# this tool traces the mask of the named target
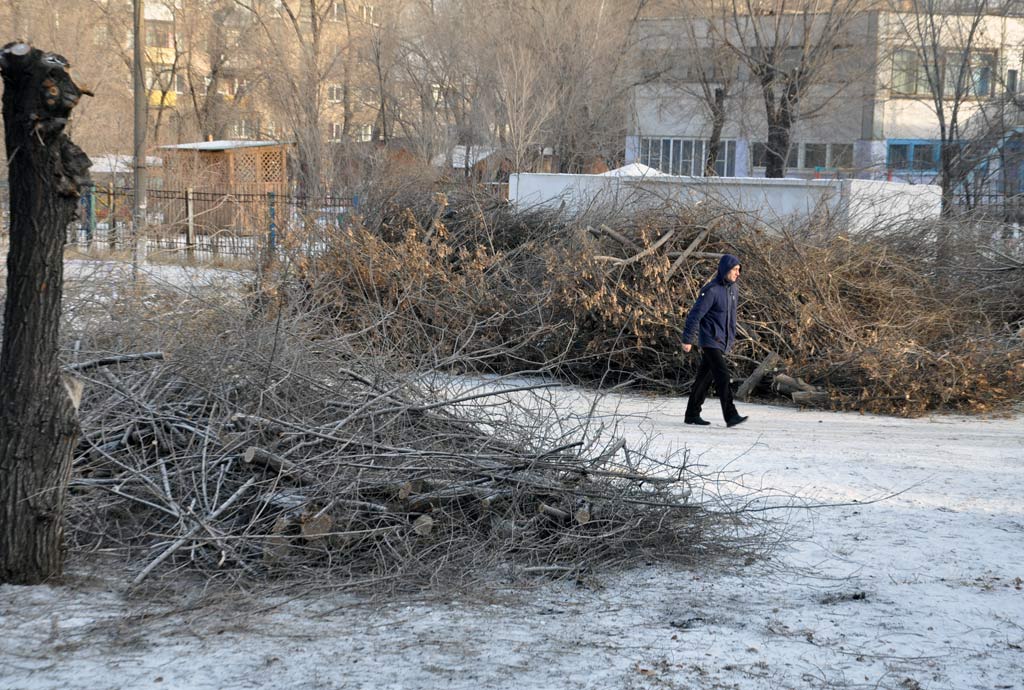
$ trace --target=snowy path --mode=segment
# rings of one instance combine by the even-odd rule
[[[339,593],[308,594],[261,613],[253,610],[271,602],[255,600],[152,617],[138,615],[144,602],[125,599],[119,580],[72,577],[65,587],[0,588],[0,688],[517,688],[765,688],[1024,689],[1024,463],[1024,418],[986,420],[947,416],[912,420],[746,405],[751,421],[737,429],[725,430],[716,408],[705,413],[715,426],[698,430],[680,423],[685,400],[628,396],[607,401],[636,416],[668,447],[686,447],[708,467],[744,474],[747,485],[770,486],[815,502],[854,502],[903,491],[884,502],[793,513],[793,528],[801,538],[771,561],[727,573],[650,568],[582,583],[543,584],[526,593],[495,594],[492,603],[416,601],[376,604]]]

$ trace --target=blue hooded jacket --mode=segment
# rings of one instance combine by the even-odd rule
[[[698,343],[701,348],[710,348],[728,351],[735,341],[738,292],[736,284],[728,282],[725,277],[727,273],[740,263],[738,258],[729,254],[721,256],[716,277],[701,289],[697,300],[689,312],[685,322],[683,337],[683,343],[692,343],[699,328],[699,339]]]

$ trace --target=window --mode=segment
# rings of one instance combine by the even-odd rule
[[[335,142],[340,141],[343,135],[343,128],[342,124],[337,122],[330,123],[330,131],[329,140]]]
[[[937,167],[937,148],[934,144],[930,143],[913,144],[911,151],[911,167],[916,170],[935,170]]]
[[[378,25],[379,15],[379,8],[372,5],[360,5],[360,19],[364,22],[373,25]]]
[[[364,124],[357,127],[354,139],[359,142],[368,142],[373,140],[373,129],[371,124]]]
[[[853,168],[853,145],[848,143],[804,143],[792,142],[786,160],[786,169]],[[767,145],[762,142],[754,142],[752,146],[751,164],[753,168],[766,167],[767,155]]]
[[[941,57],[941,75],[944,98],[968,97],[973,98],[986,98],[992,96],[994,91],[994,78],[997,62],[995,53],[982,51],[972,52],[965,56],[961,51],[946,51]],[[932,86],[928,77],[929,69],[934,69],[935,65],[926,64],[919,53],[911,48],[894,51],[891,89],[894,94],[903,95],[926,95],[932,93]]]
[[[752,167],[767,167],[768,149],[767,144],[763,142],[754,142],[752,149]],[[786,168],[797,168],[799,163],[799,144],[792,142],[786,158]]]
[[[342,85],[329,85],[327,89],[327,101],[333,103],[339,103],[343,101],[344,89]]]
[[[756,142],[752,143],[751,160],[752,167],[765,167],[767,155],[767,147],[765,143],[761,142]]]
[[[345,3],[341,2],[333,2],[327,18],[333,21],[344,21],[345,17]]]
[[[234,121],[229,128],[229,137],[237,139],[248,139],[255,138],[258,133],[257,122],[252,119],[244,118]]]
[[[1012,69],[1007,71],[1006,83],[1005,88],[1006,94],[1013,96],[1017,94],[1018,78],[1018,70]]]
[[[180,95],[188,92],[188,87],[186,75],[180,72],[175,74],[174,80],[175,92]]]
[[[829,165],[834,168],[853,168],[854,163],[853,152],[853,144],[831,144],[830,148]]]
[[[735,141],[731,140],[722,140],[719,145],[719,151],[715,163],[716,174],[721,177],[733,177],[736,175],[735,168]]]
[[[708,142],[704,140],[669,138],[655,138],[643,137],[640,142],[640,163],[667,173],[678,175],[703,176]],[[715,167],[719,176],[735,176],[735,140],[722,140],[719,145],[719,151]]]
[[[154,48],[173,48],[174,42],[173,24],[171,22],[153,21],[147,21],[145,29],[146,35],[146,46]]]
[[[888,158],[887,167],[894,170],[906,170],[910,169],[910,145],[906,144],[890,144],[888,148]]]
[[[993,95],[993,76],[996,66],[996,55],[992,53],[971,53],[970,58],[969,71],[970,81],[967,85],[969,95],[978,98],[986,98]]]
[[[896,50],[893,56],[893,69],[891,89],[894,94],[907,95],[925,94],[930,92],[929,83],[925,69],[916,50],[908,49]]]
[[[940,142],[928,140],[920,141],[902,141],[890,142],[888,146],[887,167],[892,170],[901,171],[936,171],[938,166]]]
[[[799,158],[799,151],[800,145],[794,142],[790,142],[790,146],[787,157],[786,164],[787,169],[796,169],[800,167]]]
[[[804,159],[803,168],[809,169],[826,168],[828,163],[827,152],[827,144],[813,144],[809,143],[804,145]]]

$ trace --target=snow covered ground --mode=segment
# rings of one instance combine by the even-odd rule
[[[752,419],[743,426],[726,430],[714,405],[704,413],[716,426],[698,429],[681,423],[685,399],[614,395],[602,403],[630,414],[637,431],[650,430],[664,447],[685,447],[710,469],[722,469],[745,484],[795,494],[808,503],[846,504],[786,513],[796,539],[770,560],[725,572],[718,566],[689,570],[654,567],[571,582],[541,582],[530,588],[379,601],[332,590],[260,590],[191,601],[188,587],[153,598],[125,593],[125,572],[76,568],[63,585],[0,588],[0,688],[603,688],[764,688],[1024,689],[1024,418],[986,419],[945,416],[908,420],[757,405],[740,406]]]

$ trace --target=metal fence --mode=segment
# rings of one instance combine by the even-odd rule
[[[1017,194],[1013,195],[990,193],[979,193],[965,194],[961,193],[956,198],[957,205],[962,212],[990,220],[1002,222],[1009,225],[1018,226],[1024,225],[1024,194]]]
[[[137,239],[141,256],[202,261],[229,259],[245,261],[254,260],[278,249],[283,241],[299,251],[316,252],[323,246],[323,231],[342,226],[357,207],[358,199],[350,196],[308,197],[210,191],[152,189],[147,191],[145,231]],[[92,187],[81,196],[78,218],[67,228],[68,244],[84,251],[115,252],[132,250],[134,191],[128,188]],[[0,249],[6,250],[8,240],[9,200],[6,185],[0,185]]]

